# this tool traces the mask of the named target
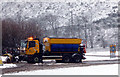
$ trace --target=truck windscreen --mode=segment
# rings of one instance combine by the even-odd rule
[[[25,40],[21,40],[21,48],[26,48],[27,46],[27,42]]]

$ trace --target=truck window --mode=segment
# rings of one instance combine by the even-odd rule
[[[31,47],[35,47],[35,41],[30,41],[29,44],[29,49]]]
[[[22,50],[23,48],[27,48],[27,41],[23,40],[21,40],[21,46]]]

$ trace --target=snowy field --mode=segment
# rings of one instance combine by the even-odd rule
[[[86,60],[82,60],[84,61],[88,61],[99,60],[111,60],[118,59],[118,57],[110,58],[110,53],[109,48],[104,49],[96,48],[97,49],[93,48],[95,49],[89,49],[85,50],[88,52],[84,55],[86,55]],[[118,51],[116,51],[115,55],[118,56]]]
[[[96,48],[98,47],[91,49],[92,48],[87,48],[86,51],[86,55],[90,54],[93,55],[110,55],[110,48],[108,47],[104,49],[105,48]],[[116,51],[116,55],[118,55],[118,51]]]
[[[33,71],[27,71],[16,73],[8,73],[4,75],[118,75],[118,64],[108,64],[106,65],[95,65],[91,66],[77,67],[62,68],[50,69],[39,70]],[[118,59],[118,57],[112,58],[110,58],[110,54],[109,49],[104,49],[100,50],[96,49],[87,49],[86,58],[86,60],[84,60],[83,61],[84,64],[84,61],[90,61],[105,60],[111,60]],[[5,64],[2,66],[0,66],[0,68],[5,68],[18,67],[14,64]],[[2,57],[3,62],[5,59],[5,57]],[[116,52],[116,56],[118,56],[118,52]],[[97,56],[92,56],[95,55]]]

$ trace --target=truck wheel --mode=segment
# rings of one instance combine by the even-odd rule
[[[63,60],[61,60],[65,63],[67,63],[71,62],[71,56],[69,55],[63,55]]]
[[[40,61],[39,57],[37,56],[35,56],[34,59],[34,63],[39,63]]]
[[[74,62],[77,63],[82,62],[81,56],[79,55],[75,55],[73,58]]]
[[[27,63],[33,63],[33,58],[28,58],[27,61]]]

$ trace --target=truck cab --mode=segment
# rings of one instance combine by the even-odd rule
[[[19,59],[21,60],[25,60],[30,63],[35,62],[39,62],[40,61],[40,57],[41,57],[43,53],[41,52],[43,52],[42,48],[42,44],[40,43],[39,39],[35,38],[34,40],[33,37],[29,37],[27,40],[23,40],[21,41],[20,54]]]

